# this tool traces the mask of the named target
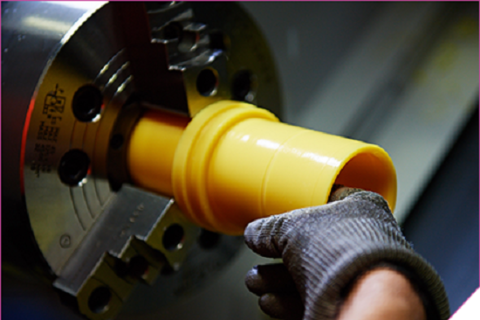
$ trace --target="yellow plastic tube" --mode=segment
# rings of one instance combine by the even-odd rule
[[[169,123],[162,115],[148,114],[137,123],[129,143],[128,160],[130,173],[135,183],[140,186],[175,198],[185,215],[197,224],[209,230],[236,235],[241,234],[248,223],[256,219],[300,208],[326,204],[334,183],[377,192],[385,198],[393,212],[396,199],[396,173],[388,153],[378,146],[281,123],[273,114],[268,111],[245,103],[230,101],[222,101],[213,104],[199,112],[188,124],[185,120]],[[171,131],[173,126],[175,134],[166,133],[166,128]]]
[[[130,176],[135,184],[149,190],[168,196],[173,196],[172,183],[172,171],[175,152],[180,139],[190,119],[169,113],[155,110],[150,110],[143,115],[135,127],[130,138],[128,147],[127,160]]]

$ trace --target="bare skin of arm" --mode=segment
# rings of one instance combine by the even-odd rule
[[[338,320],[382,320],[386,319],[393,320],[426,320],[426,314],[421,300],[410,283],[405,276],[398,272],[387,268],[379,268],[367,272],[356,281],[341,308],[338,318]]]

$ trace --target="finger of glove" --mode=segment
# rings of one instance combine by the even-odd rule
[[[282,248],[277,244],[282,235],[281,227],[284,221],[284,214],[276,215],[261,219],[256,220],[248,224],[244,232],[245,241],[247,245],[251,250],[260,255],[265,257],[278,258],[282,257]]]
[[[284,249],[288,245],[288,240],[294,236],[287,233],[298,233],[298,227],[304,228],[308,228],[308,220],[315,221],[315,216],[322,215],[326,216],[334,213],[338,203],[330,203],[325,205],[294,210],[289,212],[268,217],[256,220],[248,224],[244,232],[245,242],[250,249],[261,256],[273,258],[282,258]]]
[[[299,320],[303,318],[304,307],[300,297],[298,294],[294,295],[282,295],[269,293],[261,296],[259,300],[259,305],[263,312],[270,316],[274,318],[280,319],[293,320]]]
[[[344,187],[346,186],[335,185],[329,197],[328,203],[329,202],[333,202],[337,201],[342,200],[348,196],[358,192],[364,191],[364,190],[356,188]]]
[[[297,290],[294,281],[284,264],[280,263],[279,264],[259,265],[251,269],[247,274],[245,278],[245,282],[248,290],[260,296],[267,293],[286,294],[292,294],[297,292]]]
[[[273,258],[279,258],[283,257],[284,251],[293,235],[298,232],[298,226],[308,225],[309,216],[315,216],[319,214],[331,214],[334,204],[326,204],[326,205],[301,209],[294,210],[286,213],[275,215],[269,217],[256,220],[248,224],[244,232],[245,242],[250,249],[261,256]],[[303,222],[300,220],[306,220]]]
[[[246,245],[256,253],[265,257],[279,258],[283,256],[284,250],[287,246],[289,241],[294,238],[293,234],[300,235],[304,234],[299,228],[306,231],[310,229],[313,222],[316,226],[315,228],[327,228],[329,223],[333,223],[344,216],[355,212],[370,213],[371,209],[365,212],[361,210],[362,203],[370,203],[381,209],[383,212],[390,213],[387,203],[380,195],[372,192],[360,191],[349,188],[340,188],[335,193],[339,192],[339,200],[320,206],[296,210],[282,214],[276,215],[261,219],[256,220],[250,223],[245,230],[244,234]],[[387,219],[394,220],[389,213]],[[320,221],[323,221],[321,226]]]

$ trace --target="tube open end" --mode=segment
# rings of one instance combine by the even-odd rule
[[[394,211],[396,203],[397,185],[395,169],[389,157],[384,150],[376,146],[371,145],[360,151],[347,161],[335,180],[335,184],[347,186],[375,192],[383,196],[387,202],[391,211]]]

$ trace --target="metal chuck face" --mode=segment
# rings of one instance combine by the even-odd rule
[[[6,162],[4,169],[11,173],[7,176],[17,188],[9,191],[6,201],[23,202],[33,237],[32,247],[37,247],[55,279],[53,285],[80,313],[91,319],[110,319],[119,312],[138,282],[150,284],[140,289],[147,298],[140,300],[144,311],[179,298],[227,263],[240,247],[243,239],[216,234],[202,229],[186,220],[172,198],[155,195],[132,186],[125,161],[126,147],[129,135],[138,118],[145,110],[158,108],[191,118],[206,106],[219,100],[232,99],[254,103],[279,114],[280,96],[274,65],[265,41],[252,21],[237,5],[230,3],[91,3],[83,7],[60,3],[31,4],[23,3],[8,5],[22,14],[20,18],[2,11],[2,47],[8,50],[2,55],[3,83],[2,111],[6,110],[2,123],[11,121],[11,137],[4,147],[8,147],[14,160]],[[16,34],[25,36],[22,45],[16,41]],[[21,59],[28,48],[30,60]],[[25,45],[32,40],[31,48]]]

